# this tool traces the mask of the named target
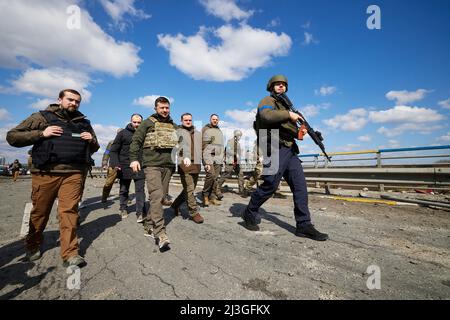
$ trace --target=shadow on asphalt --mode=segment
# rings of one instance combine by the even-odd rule
[[[82,239],[79,246],[79,251],[80,255],[84,256],[87,250],[91,245],[96,238],[106,231],[105,230],[116,225],[116,224],[122,220],[118,214],[111,214],[113,215],[104,216],[97,219],[93,221],[81,225],[78,229],[78,237]]]
[[[278,213],[274,213],[270,212],[270,213],[261,208],[259,210],[259,216],[257,219],[257,223],[259,224],[261,220],[261,218],[271,222],[284,229],[291,233],[295,233],[296,227],[289,224],[283,221],[276,217],[277,215],[280,216],[280,214]],[[248,204],[237,203],[233,203],[229,210],[233,217],[236,217],[241,218],[241,216],[242,212],[246,209],[247,205]],[[242,227],[242,223],[237,223],[240,224]]]
[[[50,267],[44,272],[38,275],[31,277],[28,276],[28,271],[34,267],[34,263],[26,262],[19,262],[8,266],[1,269],[0,284],[0,290],[4,288],[7,284],[17,285],[23,285],[7,293],[0,296],[0,300],[8,300],[13,299],[19,295],[23,292],[32,288],[38,285],[45,278],[47,274],[53,271],[57,267]]]
[[[37,276],[29,277],[27,272],[34,267],[34,263],[26,262],[23,257],[19,262],[10,265],[6,265],[18,257],[25,255],[24,240],[20,239],[4,246],[0,247],[0,290],[8,284],[20,284],[24,285],[8,293],[0,296],[0,299],[10,299],[14,298],[23,292],[36,286],[44,279],[47,274],[57,267],[50,267],[44,272]],[[117,213],[99,218],[86,224],[82,224],[78,229],[77,233],[80,240],[81,238],[79,250],[80,255],[84,256],[88,248],[92,245],[93,241],[103,233],[107,229],[116,225],[122,219]],[[44,239],[41,249],[43,255],[47,251],[59,246],[59,231],[52,230],[50,231],[44,231],[43,235]]]

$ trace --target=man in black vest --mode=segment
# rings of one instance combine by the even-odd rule
[[[17,126],[8,132],[6,139],[11,146],[22,147],[33,145],[32,154],[32,196],[33,209],[30,214],[29,232],[25,239],[26,249],[26,257],[29,261],[38,260],[41,256],[40,250],[43,240],[42,235],[48,221],[51,210],[57,196],[59,200],[58,211],[60,230],[61,256],[63,260],[63,266],[83,266],[86,262],[78,253],[79,248],[77,236],[78,205],[82,192],[84,176],[91,164],[91,155],[99,149],[99,145],[93,129],[84,115],[78,111],[82,97],[76,90],[66,89],[59,92],[58,104],[51,104],[46,110],[34,113]]]

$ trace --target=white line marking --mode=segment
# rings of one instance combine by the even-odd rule
[[[33,207],[32,203],[26,203],[25,207],[24,212],[21,229],[20,233],[20,237],[23,237],[27,235],[29,230],[29,227],[30,213]]]

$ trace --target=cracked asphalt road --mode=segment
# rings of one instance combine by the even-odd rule
[[[30,201],[31,180],[23,177],[15,184],[8,179],[0,179],[0,299],[224,299],[450,299],[449,211],[413,206],[390,206],[382,204],[350,203],[322,198],[317,194],[310,194],[310,206],[314,223],[318,229],[331,235],[329,241],[321,242],[295,237],[292,199],[271,199],[263,206],[260,232],[252,233],[241,226],[240,212],[249,200],[228,192],[222,205],[201,209],[206,222],[198,226],[187,218],[187,209],[183,208],[184,217],[174,217],[170,208],[165,210],[168,235],[172,243],[170,250],[161,254],[153,239],[144,236],[133,212],[124,221],[119,217],[118,184],[114,186],[109,207],[105,210],[99,202],[104,179],[88,179],[84,199],[89,205],[81,210],[83,221],[79,230],[80,248],[88,263],[81,271],[80,289],[68,289],[67,282],[70,276],[62,266],[59,254],[59,236],[55,207],[46,230],[43,257],[35,263],[24,262],[23,242],[19,236],[25,204]],[[365,272],[370,265],[380,266],[381,289],[368,290],[366,283],[370,275]],[[173,183],[169,193],[175,197],[181,188]]]

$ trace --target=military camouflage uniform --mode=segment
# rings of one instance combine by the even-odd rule
[[[114,141],[115,140],[111,140],[108,144],[105,150],[104,154],[102,158],[102,167],[107,167],[107,174],[102,194],[102,202],[106,202],[111,190],[114,183],[117,177],[117,169],[113,168],[109,166],[110,154],[111,147]]]
[[[226,179],[231,177],[234,172],[238,177],[238,189],[241,194],[244,190],[244,176],[243,172],[240,167],[241,155],[241,149],[240,142],[234,137],[228,140],[227,145],[225,151],[225,167],[224,171],[220,177],[218,181],[218,189],[220,190]]]

